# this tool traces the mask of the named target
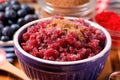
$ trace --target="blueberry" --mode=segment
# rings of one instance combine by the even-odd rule
[[[5,17],[8,19],[15,20],[17,17],[17,15],[15,11],[13,10],[7,10],[9,11],[5,11]]]
[[[15,4],[17,5],[12,5],[13,9],[16,11],[18,11],[20,9],[20,5],[19,5]]]
[[[26,10],[30,7],[26,4],[21,4],[21,9],[24,9]]]
[[[39,16],[35,15],[35,10],[34,8],[29,6],[26,4],[20,4],[19,0],[6,0],[4,4],[0,4],[0,39],[3,41],[7,41],[12,39],[13,37],[14,32],[16,32],[20,27],[21,26],[22,26],[28,22],[38,19],[38,17]]]
[[[11,6],[7,6],[5,9],[5,11],[13,10],[13,7]]]
[[[37,20],[38,18],[38,17],[35,13],[33,16],[34,20]]]
[[[11,25],[15,23],[14,21],[10,20],[8,20],[8,25]]]
[[[22,26],[27,22],[23,19],[25,18],[19,18],[17,22],[20,26]]]
[[[33,7],[29,7],[29,12],[27,13],[32,14],[36,13],[35,12],[35,9]]]
[[[9,37],[7,36],[1,36],[1,41],[5,41],[4,42],[9,40]]]
[[[2,35],[2,32],[0,32],[0,39]]]
[[[26,4],[21,4],[21,9],[23,9],[27,11],[28,14],[30,10],[30,9],[28,5]]]
[[[1,35],[3,27],[4,27],[1,23],[0,25],[0,35]]]
[[[8,36],[11,37],[13,34],[13,29],[11,27],[7,26],[2,29],[2,33],[4,36]]]
[[[11,5],[9,1],[5,1],[4,6],[6,7]]]
[[[13,31],[14,32],[15,32],[21,27],[17,24],[12,24],[11,27]]]
[[[25,19],[26,22],[29,22],[34,20],[33,16],[31,14],[27,14],[29,15],[26,15],[24,19]]]
[[[0,19],[1,21],[5,20],[5,16],[4,12],[0,12]]]
[[[11,5],[20,5],[19,1],[17,0],[12,0],[11,3]]]
[[[4,26],[1,24],[0,25],[0,30],[1,32]]]
[[[1,5],[0,3],[0,11],[4,11],[5,9],[4,5]]]
[[[22,9],[18,10],[17,14],[19,17],[23,17],[27,14],[26,10]]]
[[[0,24],[3,24],[3,22],[4,21],[0,20]]]

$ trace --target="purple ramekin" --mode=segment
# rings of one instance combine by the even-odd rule
[[[90,58],[85,59],[83,60],[67,62],[61,62],[45,60],[35,57],[26,52],[22,49],[20,45],[22,38],[22,34],[26,31],[27,27],[29,27],[33,24],[38,23],[36,22],[47,20],[52,18],[44,18],[42,19],[41,19],[30,22],[27,24],[21,27],[15,34],[14,38],[14,42],[15,54],[16,54],[20,64],[21,64],[22,68],[28,77],[32,80],[96,80],[96,79],[99,75],[103,69],[105,65],[107,57],[108,57],[111,46],[111,38],[109,34],[106,29],[105,29],[99,25],[90,21],[86,20],[85,21],[91,25],[102,30],[102,31],[106,37],[105,45],[103,50],[98,54]],[[77,18],[70,17],[66,17],[65,18],[71,19],[75,19]]]

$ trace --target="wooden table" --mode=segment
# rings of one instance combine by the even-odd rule
[[[12,74],[5,71],[0,70],[0,80],[23,80],[19,78]],[[17,58],[15,58],[15,60],[10,64],[12,64],[18,68],[21,69],[21,68],[17,60]],[[19,74],[18,72],[17,74]]]

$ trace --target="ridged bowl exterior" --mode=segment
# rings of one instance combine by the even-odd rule
[[[73,65],[51,65],[43,63],[36,61],[35,60],[28,57],[24,56],[16,49],[16,53],[20,63],[24,71],[31,80],[96,80],[96,78],[97,78],[104,67],[107,57],[109,53],[109,51],[102,57],[98,59],[94,60],[96,61],[91,61],[84,63],[77,64]]]
[[[0,49],[1,47],[4,51],[5,49],[6,54],[6,58],[9,62],[13,62],[13,61],[15,57],[14,48],[13,41],[4,42],[0,41]]]

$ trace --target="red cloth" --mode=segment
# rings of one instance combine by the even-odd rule
[[[106,9],[109,3],[109,0],[97,0],[97,4],[96,9],[97,13],[101,12],[105,9]]]

